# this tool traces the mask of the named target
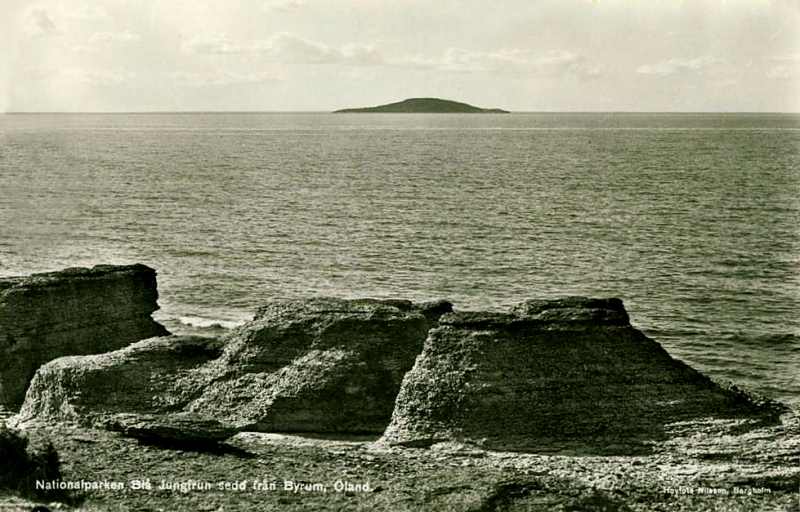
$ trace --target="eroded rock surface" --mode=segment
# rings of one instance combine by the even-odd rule
[[[190,412],[243,429],[269,431],[332,432],[382,432],[388,424],[403,376],[413,365],[430,328],[436,325],[439,316],[453,307],[445,301],[418,304],[397,300],[351,300],[321,298],[302,300],[275,300],[259,308],[255,320],[218,339],[173,336],[146,340],[107,354],[56,359],[40,368],[32,382],[18,420],[22,422],[72,421],[88,425],[108,425],[109,418],[122,413],[151,414]]]
[[[405,376],[392,421],[380,443],[391,445],[424,446],[443,441],[471,442],[487,448],[532,451],[572,442],[586,446],[588,451],[624,453],[661,437],[666,424],[698,417],[762,414],[762,409],[737,390],[724,389],[685,364],[672,358],[660,345],[632,327],[620,300],[572,298],[555,301],[527,301],[514,308],[512,313],[450,313],[440,319],[441,326],[432,330],[413,369]]]
[[[103,423],[111,416],[120,413],[156,414],[179,411],[202,392],[203,381],[192,378],[191,371],[221,355],[221,341],[211,338],[180,336],[168,336],[144,340],[119,350],[103,354],[63,357],[42,365],[33,379],[18,417],[19,421],[66,421],[89,425]]]
[[[351,300],[319,298],[304,300],[274,300],[258,310],[254,321],[233,331],[226,339],[223,356],[203,369],[210,381],[202,396],[190,404],[188,410],[201,412],[252,430],[269,431],[342,432],[382,432],[388,423],[403,376],[412,367],[430,328],[442,313],[453,309],[447,301],[417,304],[399,300]]]
[[[168,331],[149,316],[160,307],[157,303],[156,272],[147,266],[138,264],[127,266],[97,266],[90,269],[78,268],[29,276],[0,279],[0,405],[15,408],[21,404],[30,379],[42,364],[62,356],[100,353],[118,349],[145,338],[168,335]]]

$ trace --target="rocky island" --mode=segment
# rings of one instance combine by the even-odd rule
[[[518,510],[595,511],[703,511],[800,510],[797,491],[800,477],[800,417],[794,409],[727,384],[715,382],[670,356],[659,344],[633,327],[621,299],[572,297],[555,300],[527,300],[504,312],[457,311],[448,301],[318,298],[269,300],[257,309],[254,320],[217,337],[171,335],[149,318],[157,296],[154,270],[140,266],[98,267],[15,279],[4,283],[2,343],[27,343],[28,351],[4,350],[1,368],[9,389],[27,390],[20,408],[0,423],[0,508],[27,512],[41,504],[67,511],[189,510],[495,511]],[[44,350],[74,337],[89,340],[62,350]],[[15,360],[32,361],[31,352],[37,354],[31,373],[18,371]],[[130,337],[103,344],[116,331]]]
[[[496,108],[489,109],[477,107],[464,103],[449,100],[434,98],[412,98],[397,102],[373,107],[357,108],[351,108],[334,111],[334,113],[466,113],[473,114],[477,113],[502,114],[509,113],[508,111]]]

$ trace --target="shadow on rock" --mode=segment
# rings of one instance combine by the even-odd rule
[[[257,455],[244,449],[224,443],[212,442],[190,441],[155,439],[137,439],[140,445],[161,449],[174,450],[223,456],[228,455],[243,459],[252,459],[257,457]]]
[[[423,447],[445,441],[468,443],[492,450],[574,455],[645,455],[669,436],[668,427],[677,423],[712,418],[746,418],[776,421],[783,408],[765,399],[759,399],[736,388],[719,385],[682,362],[674,359],[656,342],[631,326],[621,300],[573,297],[554,301],[527,301],[508,313],[449,313],[441,317],[439,327],[430,331],[422,352],[401,386],[391,423],[379,444],[394,446]]]

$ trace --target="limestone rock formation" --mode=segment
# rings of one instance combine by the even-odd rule
[[[594,299],[573,296],[555,300],[526,300],[511,309],[511,313],[517,316],[530,318],[553,323],[560,322],[568,322],[573,325],[585,324],[587,325],[626,326],[630,324],[629,317],[621,300],[616,298]]]
[[[29,276],[0,279],[0,405],[12,408],[18,407],[22,401],[30,379],[42,364],[61,356],[100,353],[118,349],[141,339],[169,334],[167,330],[151,318],[151,313],[158,309],[155,271],[146,266],[138,264],[127,266],[96,266],[90,269],[78,268]]]
[[[188,410],[197,411],[252,430],[272,431],[343,432],[382,432],[388,423],[403,376],[412,366],[430,329],[441,314],[452,309],[451,303],[438,302],[415,305],[409,301],[393,300],[350,300],[319,298],[304,300],[280,300],[271,302],[258,310],[254,321],[234,331],[226,338],[223,356],[205,367],[210,382],[201,397],[191,403]]]
[[[180,413],[161,415],[148,415],[129,413],[115,415],[109,419],[106,428],[120,432],[125,436],[137,438],[146,442],[190,444],[197,443],[219,442],[229,438],[238,431],[234,428],[223,424],[215,420],[193,413]]]
[[[631,326],[621,301],[614,299],[570,298],[557,301],[527,301],[514,308],[512,313],[448,313],[440,319],[441,326],[432,330],[413,369],[405,376],[392,419],[381,441],[382,445],[426,446],[441,441],[472,442],[487,448],[534,451],[565,442],[580,443],[602,452],[602,447],[650,441],[658,438],[666,424],[691,418],[755,413],[756,406],[740,393],[720,387],[685,364],[670,357],[661,346]]]
[[[348,432],[382,432],[388,423],[403,376],[412,367],[429,331],[443,313],[453,310],[450,303],[442,301],[418,304],[400,300],[351,300],[318,298],[305,300],[275,300],[258,309],[255,320],[218,339],[175,336],[149,339],[110,353],[57,359],[41,367],[34,378],[18,417],[21,422],[73,421],[89,425],[110,425],[118,413],[155,414],[190,412],[237,427],[265,431]]]
[[[211,338],[180,336],[168,336],[144,340],[119,350],[103,354],[63,357],[42,365],[33,379],[18,417],[19,421],[66,421],[89,425],[104,424],[111,416],[122,413],[159,414],[180,410],[201,393],[204,382],[193,377],[191,371],[221,355],[221,341]]]

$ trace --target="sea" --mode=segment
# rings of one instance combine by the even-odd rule
[[[252,318],[253,310],[267,299],[321,296],[451,300],[458,310],[503,310],[522,300],[576,295],[622,298],[635,326],[675,356],[712,377],[725,380],[800,407],[800,114],[591,114],[556,113],[476,114],[178,113],[145,114],[0,114],[0,274],[10,276],[100,264],[143,263],[157,269],[161,310],[153,315],[173,332],[217,335]]]

